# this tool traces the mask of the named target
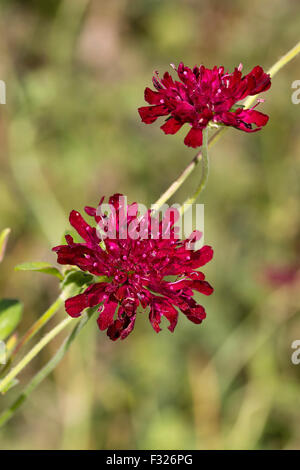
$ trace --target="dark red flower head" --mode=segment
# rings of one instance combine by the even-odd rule
[[[153,81],[156,92],[146,87],[145,92],[145,99],[151,106],[142,107],[138,109],[142,121],[147,124],[152,124],[159,116],[170,116],[160,128],[167,134],[175,134],[184,123],[189,123],[191,128],[184,140],[185,145],[195,148],[202,145],[202,131],[210,122],[234,127],[247,132],[254,132],[260,130],[268,121],[268,116],[255,110],[254,107],[250,109],[243,109],[243,105],[233,106],[239,101],[250,95],[255,95],[269,89],[271,85],[270,75],[264,72],[260,66],[253,67],[253,71],[242,77],[242,64],[231,73],[225,72],[223,67],[206,68],[202,65],[192,70],[180,63],[177,70],[180,81],[174,81],[167,71],[161,80],[156,71]]]
[[[92,274],[96,280],[84,292],[65,301],[66,312],[73,317],[79,317],[85,308],[99,306],[100,314],[97,321],[101,330],[107,329],[108,336],[113,340],[126,338],[133,329],[138,309],[149,309],[149,319],[155,331],[159,333],[162,315],[166,317],[170,324],[168,328],[173,332],[178,320],[178,310],[185,314],[193,323],[200,324],[206,315],[204,308],[196,302],[193,296],[195,291],[208,295],[212,294],[213,289],[198,269],[212,259],[213,251],[211,247],[205,246],[198,250],[191,249],[191,243],[199,238],[199,232],[194,231],[188,239],[182,241],[176,236],[174,225],[177,213],[171,211],[165,214],[162,221],[149,210],[144,216],[139,215],[137,203],[122,207],[120,195],[116,194],[109,199],[109,204],[113,211],[108,214],[103,209],[103,197],[100,202],[97,210],[90,207],[85,208],[86,213],[94,218],[97,224],[97,228],[89,226],[78,212],[72,210],[69,221],[83,239],[84,243],[75,243],[70,235],[66,236],[67,245],[63,245],[53,248],[58,257],[58,263],[76,266],[82,270]],[[99,278],[105,275],[105,280]]]

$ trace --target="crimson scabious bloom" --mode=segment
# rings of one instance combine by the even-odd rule
[[[69,218],[71,224],[83,239],[84,243],[75,243],[70,235],[66,236],[67,245],[53,247],[58,257],[58,263],[77,266],[80,270],[92,273],[95,281],[82,293],[66,300],[65,305],[67,313],[73,317],[79,317],[85,308],[99,306],[98,326],[102,330],[107,329],[107,335],[113,340],[126,338],[134,326],[138,308],[149,309],[149,319],[155,331],[159,333],[162,315],[169,321],[169,330],[173,332],[178,320],[178,309],[193,322],[199,325],[206,316],[205,309],[193,299],[194,290],[209,296],[214,290],[206,280],[204,274],[197,270],[211,260],[213,253],[212,247],[204,246],[196,251],[190,245],[202,235],[195,230],[187,240],[180,240],[176,234],[174,213],[169,212],[160,220],[149,211],[140,217],[137,203],[126,206],[125,217],[120,195],[116,194],[109,198],[109,206],[113,209],[110,215],[103,208],[103,197],[97,209],[89,207],[85,208],[86,213],[94,218],[98,229],[89,225],[78,212],[72,211]],[[115,234],[111,233],[111,228],[115,228]],[[105,276],[105,280],[99,279],[100,276]],[[98,228],[102,228],[102,235]]]
[[[202,132],[210,122],[227,126],[231,126],[246,132],[254,132],[260,130],[268,121],[268,116],[255,110],[255,106],[250,109],[243,109],[243,105],[235,106],[237,102],[245,98],[268,90],[271,85],[270,75],[264,72],[260,66],[253,67],[253,71],[242,77],[242,64],[231,73],[225,72],[224,67],[205,68],[202,64],[200,67],[195,66],[192,70],[180,62],[177,71],[180,81],[175,81],[167,71],[161,80],[157,72],[153,78],[154,91],[147,87],[145,91],[145,99],[151,106],[142,107],[138,109],[142,121],[147,124],[153,123],[158,117],[170,115],[161,128],[166,134],[175,134],[185,123],[189,123],[191,127],[183,142],[188,146],[195,148],[202,145]]]

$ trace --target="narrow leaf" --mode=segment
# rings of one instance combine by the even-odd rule
[[[2,299],[0,302],[0,341],[5,340],[15,329],[18,325],[22,317],[23,307],[22,303],[17,300],[11,299]]]
[[[15,267],[15,271],[35,271],[40,272],[58,277],[62,281],[63,277],[59,270],[51,265],[50,263],[42,262],[26,262],[28,263],[23,263],[18,265]]]

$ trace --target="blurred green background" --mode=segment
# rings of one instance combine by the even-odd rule
[[[291,342],[300,338],[299,303],[299,281],[272,286],[265,273],[269,267],[283,269],[300,265],[300,217],[299,206],[300,147],[299,118],[300,106],[291,103],[291,83],[300,78],[299,57],[278,73],[260,109],[270,115],[270,122],[260,133],[248,134],[230,129],[212,149],[210,179],[201,201],[205,203],[205,242],[214,246],[215,258],[204,270],[215,289],[214,296],[201,298],[209,315],[201,326],[193,325],[182,315],[173,335],[165,327],[159,335],[155,334],[146,316],[140,315],[134,332],[123,342],[111,342],[93,321],[89,323],[53,375],[36,390],[18,414],[0,433],[0,448],[6,449],[165,449],[300,448],[300,367],[291,363]],[[100,196],[122,191],[130,200],[151,205],[195,155],[183,143],[184,129],[175,136],[165,136],[157,124],[146,126],[140,122],[136,107],[143,105],[144,88],[151,85],[152,72],[170,70],[169,63],[183,61],[187,64],[223,65],[230,70],[242,62],[246,73],[259,63],[266,69],[299,40],[300,5],[298,0],[246,1],[188,0],[93,0],[1,0],[0,5],[0,78],[7,83],[7,105],[0,105],[0,229],[12,227],[6,257],[0,267],[1,297],[18,297],[26,304],[20,331],[21,335],[54,300],[58,292],[57,281],[41,274],[13,272],[14,265],[27,261],[56,261],[49,248],[61,241],[61,235],[68,227],[67,217],[71,209],[96,204]],[[44,350],[21,375],[22,385],[52,356],[63,336]],[[181,202],[197,184],[200,172],[198,168],[172,201]],[[0,410],[10,403],[20,390],[20,385],[1,399]],[[62,310],[54,320],[65,317]]]

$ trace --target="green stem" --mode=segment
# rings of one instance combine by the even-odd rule
[[[68,317],[61,322],[41,339],[23,358],[5,377],[5,378],[1,380],[0,385],[0,393],[4,393],[11,382],[28,364],[53,338],[57,335],[69,324],[74,321],[72,317]]]
[[[76,337],[91,317],[95,310],[96,309],[91,309],[83,315],[80,321],[76,325],[68,337],[64,341],[56,353],[41,370],[37,373],[19,396],[10,407],[3,411],[0,415],[0,427],[2,427],[15,413],[34,389],[52,372],[64,356],[68,350],[71,344]]]
[[[193,171],[197,165],[202,159],[202,147],[201,150],[197,153],[193,159],[176,180],[172,184],[162,195],[154,204],[157,211],[165,203],[171,198],[171,197],[180,187],[190,175]],[[208,147],[210,147],[216,143],[224,132],[225,128],[221,128],[209,139],[208,143]]]
[[[171,186],[164,192],[156,202],[155,205],[157,211],[163,204],[167,202],[182,185],[190,175],[193,171],[202,158],[202,153],[203,152],[199,151],[177,179],[173,182]],[[273,77],[287,64],[293,59],[300,53],[300,42],[299,42],[276,62],[267,72]],[[212,147],[219,139],[229,128],[223,127],[216,132],[210,139],[208,143],[208,148]],[[246,100],[244,104],[245,108],[249,108],[257,98],[257,94],[256,96],[251,96]]]
[[[294,58],[300,53],[300,41],[283,56],[269,69],[267,73],[269,73],[271,77],[272,77],[277,74],[279,70],[280,70]],[[250,108],[252,104],[256,101],[258,95],[254,95],[256,96],[250,96],[245,100],[244,104],[245,108]]]
[[[21,339],[17,345],[13,348],[6,365],[1,371],[0,375],[0,379],[4,376],[13,361],[22,348],[39,332],[41,328],[47,324],[47,323],[58,311],[63,304],[66,299],[72,294],[72,287],[69,286],[64,288],[60,295],[56,300],[46,311],[29,329]]]
[[[203,129],[203,141],[201,149],[202,170],[202,174],[201,178],[200,183],[197,188],[193,195],[187,199],[181,207],[181,211],[180,209],[181,214],[185,212],[187,204],[188,205],[190,205],[194,203],[200,194],[204,189],[206,185],[208,177],[209,171],[208,145],[208,128]]]
[[[273,76],[282,68],[300,53],[300,41],[283,56],[269,69],[268,73],[272,76]]]
[[[12,350],[11,354],[8,356],[9,358],[6,364],[2,370],[1,369],[0,378],[4,376],[8,369],[10,368],[11,364],[22,348],[36,335],[45,324],[49,321],[60,308],[64,302],[63,298],[61,294],[56,300],[37,321],[31,326],[20,340]]]
[[[46,311],[28,330],[16,346],[12,353],[10,360],[11,361],[14,359],[23,346],[29,342],[29,340],[33,338],[40,330],[54,315],[60,308],[63,304],[64,300],[60,295],[56,300]]]

